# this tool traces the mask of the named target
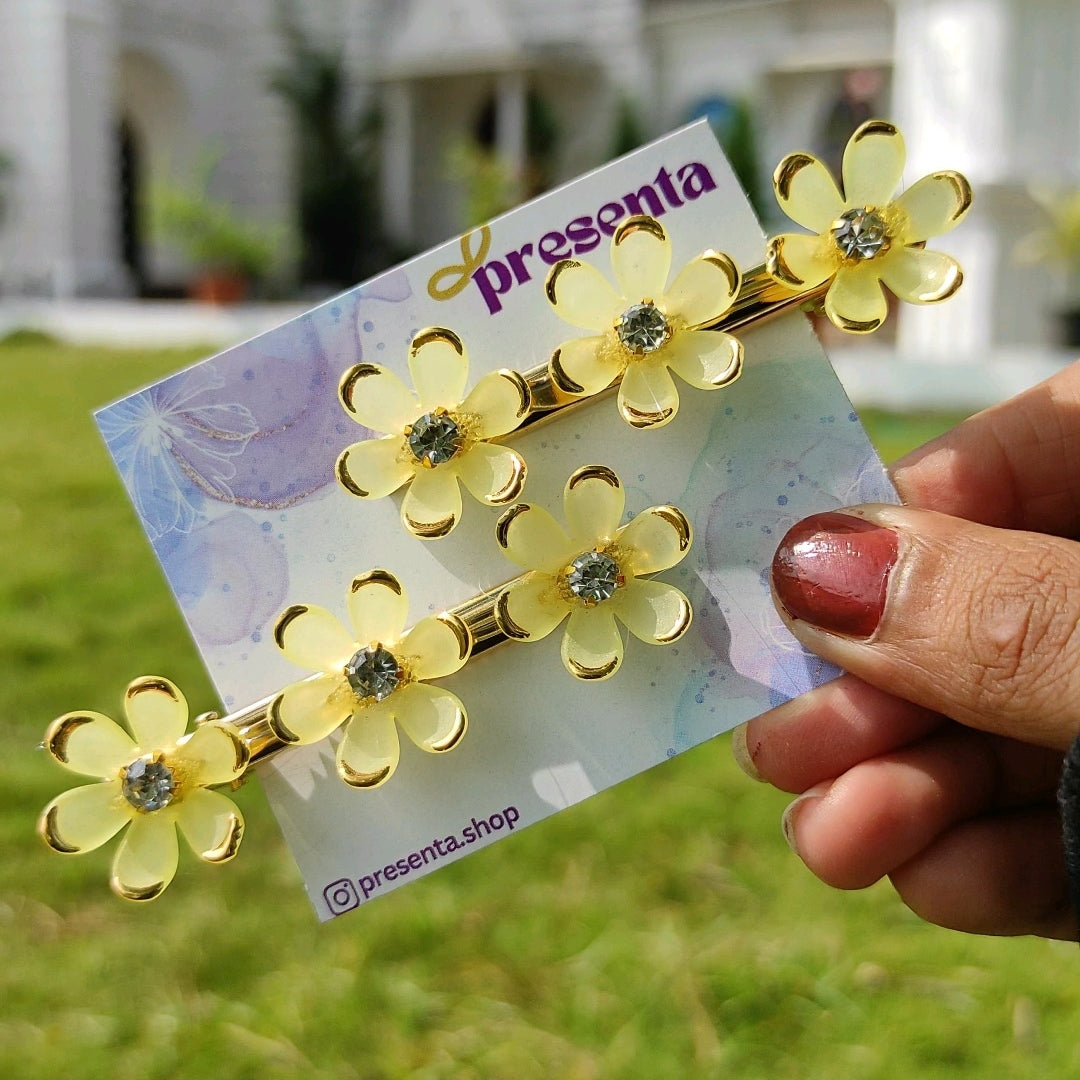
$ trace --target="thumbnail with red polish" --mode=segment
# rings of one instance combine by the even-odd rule
[[[898,555],[898,536],[892,530],[844,513],[826,512],[806,518],[792,527],[781,541],[772,562],[772,579],[777,597],[790,616],[829,632],[855,637],[868,637],[875,631],[883,613],[890,574]]]

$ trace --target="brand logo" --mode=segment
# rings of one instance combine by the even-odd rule
[[[593,214],[574,217],[562,229],[545,232],[535,243],[529,242],[496,258],[487,260],[492,240],[491,228],[486,224],[460,238],[461,262],[448,265],[435,272],[428,281],[427,292],[434,300],[443,301],[457,296],[472,283],[479,291],[490,314],[496,314],[503,309],[503,299],[512,288],[532,280],[534,270],[541,272],[561,260],[588,253],[598,247],[603,237],[613,235],[619,223],[628,216],[646,214],[658,218],[716,189],[716,184],[707,167],[701,162],[689,162],[672,171],[662,166],[653,180],[615,200],[604,203]]]

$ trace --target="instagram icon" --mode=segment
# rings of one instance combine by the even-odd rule
[[[331,914],[336,916],[359,906],[360,900],[357,890],[353,881],[347,878],[343,878],[329,884],[323,891],[324,899]]]

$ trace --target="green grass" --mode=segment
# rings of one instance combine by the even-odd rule
[[[120,355],[30,341],[0,346],[4,390],[0,428],[0,738],[0,1075],[18,1080],[108,1080],[334,1078],[633,1078],[738,1077],[742,1080],[931,1080],[1001,1076],[1035,1080],[1075,1075],[1080,1064],[1080,983],[1075,946],[968,938],[922,925],[882,886],[846,896],[818,884],[786,849],[777,826],[785,798],[740,776],[722,738],[324,927],[317,924],[256,783],[238,795],[251,827],[239,859],[225,870],[185,865],[165,900],[145,908],[121,904],[106,890],[107,852],[69,859],[48,854],[33,833],[37,810],[68,781],[36,746],[49,718],[74,706],[114,711],[126,679],[144,671],[169,673],[198,705],[212,700],[209,684],[89,418],[89,409],[197,358],[194,352]],[[871,427],[889,458],[947,426],[950,419],[871,416]]]

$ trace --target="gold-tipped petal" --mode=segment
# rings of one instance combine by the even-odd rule
[[[320,741],[346,722],[357,706],[357,702],[341,673],[324,675],[292,684],[276,695],[269,708],[267,718],[269,727],[282,742],[305,745]]]
[[[627,358],[625,350],[615,347],[609,338],[602,336],[593,336],[569,340],[558,347],[549,361],[549,372],[554,383],[562,390],[573,395],[590,396],[607,388],[624,370]]]
[[[615,473],[605,466],[586,466],[576,470],[570,477],[564,490],[564,511],[570,536],[576,547],[584,549],[607,543],[612,540],[620,524],[625,504],[625,491]]]
[[[465,735],[468,723],[466,710],[459,698],[447,689],[414,682],[400,692],[395,706],[397,722],[416,746],[430,753],[444,753],[454,748]]]
[[[565,619],[569,609],[567,601],[561,596],[555,579],[546,574],[530,573],[515,580],[500,593],[495,606],[495,618],[501,632],[511,639],[522,641],[538,640],[548,635]]]
[[[697,388],[707,390],[717,389],[730,384],[741,375],[743,363],[743,348],[740,340],[725,332],[715,331],[686,331],[678,336],[669,346],[665,358],[672,371],[689,384]]]
[[[609,329],[626,304],[604,275],[592,265],[568,259],[554,265],[548,275],[545,284],[546,295],[559,317],[574,326],[595,332],[600,332]]]
[[[885,321],[888,311],[887,302],[880,283],[881,270],[896,252],[892,253],[875,265],[869,262],[860,266],[840,268],[826,295],[824,303],[824,310],[830,321],[840,329],[850,333],[864,334],[873,332]]]
[[[611,600],[616,615],[638,639],[650,644],[663,645],[676,641],[688,630],[692,620],[692,608],[686,596],[678,589],[664,582],[648,580],[633,579],[623,588],[617,590]]]
[[[423,680],[445,677],[458,671],[466,663],[472,647],[472,637],[464,622],[457,616],[450,614],[425,617],[408,631],[395,648],[395,653],[408,667],[414,678]]]
[[[911,248],[903,248],[892,252],[882,262],[880,269],[881,281],[900,299],[909,303],[922,304],[936,303],[954,295],[964,280],[960,265],[950,256],[941,252]]]
[[[114,856],[110,885],[115,893],[125,899],[140,901],[152,900],[162,893],[174,877],[178,862],[178,843],[175,825],[171,816],[159,811],[135,815]]]
[[[733,260],[727,254],[707,251],[688,262],[680,271],[664,296],[664,305],[668,314],[687,327],[698,328],[717,323],[730,308],[739,290],[741,275]]]
[[[402,440],[400,435],[391,435],[380,438],[365,440],[351,445],[341,452],[334,471],[341,486],[354,495],[361,498],[382,498],[397,490],[417,472],[418,464],[415,460],[411,461],[402,451]]]
[[[463,396],[469,368],[468,354],[459,336],[451,330],[440,327],[431,327],[417,332],[410,345],[408,360],[410,372],[424,413],[439,407],[455,409]]]
[[[906,158],[904,140],[896,127],[887,121],[871,120],[861,125],[851,137],[845,149],[842,166],[843,186],[847,207],[882,207],[890,203],[900,183]],[[818,233],[826,231],[826,227],[817,228]]]
[[[356,643],[337,617],[325,608],[317,605],[293,605],[279,616],[274,628],[274,640],[289,661],[306,669],[325,673],[340,672],[356,650]]]
[[[835,272],[838,264],[834,245],[830,248],[821,235],[783,234],[770,239],[766,252],[766,269],[775,280],[792,289],[812,288],[820,284]]]
[[[642,215],[626,218],[616,229],[612,237],[611,260],[618,290],[624,298],[633,303],[645,298],[656,299],[664,293],[672,260],[671,243],[662,225],[654,218]]]
[[[616,624],[613,610],[604,603],[593,607],[576,606],[572,611],[561,644],[561,657],[568,672],[583,681],[601,681],[613,675],[621,665],[624,648],[623,640]]]
[[[347,727],[337,752],[337,767],[340,777],[350,786],[368,789],[376,788],[387,781],[396,769],[400,754],[399,739],[393,711],[390,707],[391,698],[367,707],[357,713]]]
[[[345,409],[358,423],[380,433],[397,434],[421,412],[417,398],[397,375],[388,369],[376,364],[360,363],[347,370],[342,377],[339,386],[339,397]]]
[[[85,711],[65,714],[52,722],[46,731],[45,746],[53,759],[73,772],[83,775],[105,778],[114,776],[117,770],[137,757],[137,747],[130,735],[111,719],[100,713]]]
[[[687,517],[677,508],[668,504],[650,508],[640,513],[621,529],[617,537],[617,546],[626,551],[631,573],[635,576],[640,576],[660,572],[677,564],[684,558],[692,543],[692,529]]]
[[[501,516],[496,526],[496,539],[510,560],[524,569],[552,573],[562,568],[574,553],[574,545],[563,528],[546,509],[526,503],[514,504]]]
[[[176,751],[174,757],[186,776],[190,776],[194,783],[205,787],[229,783],[241,776],[247,767],[250,757],[249,747],[233,728],[213,721],[198,725],[193,733]]]
[[[244,832],[244,821],[241,813],[231,799],[220,793],[200,788],[187,793],[177,809],[176,822],[194,853],[203,861],[217,863],[229,861],[236,855]]]
[[[778,165],[773,176],[774,187],[780,207],[789,218],[815,233],[826,232],[844,208],[843,200],[829,171],[823,163],[812,155],[802,152],[786,155]]]
[[[456,469],[437,466],[433,468],[421,468],[417,472],[405,495],[402,505],[401,516],[406,528],[419,538],[432,539],[444,536],[453,530],[461,516],[462,502]]]
[[[483,442],[475,444],[462,455],[458,464],[458,476],[475,499],[490,505],[502,505],[517,498],[523,489],[527,475],[526,463],[519,453],[507,447]]]
[[[120,779],[70,789],[54,798],[45,808],[38,820],[38,832],[48,846],[59,853],[72,854],[94,850],[112,838],[130,819],[134,811],[122,797]]]
[[[126,689],[124,703],[125,714],[136,744],[143,752],[173,746],[184,734],[188,721],[188,705],[182,693],[170,680],[157,676],[144,676],[133,681]]]
[[[650,356],[639,360],[633,360],[628,365],[619,388],[618,401],[620,412],[627,423],[636,428],[660,427],[670,422],[676,415],[679,405],[679,394],[665,364]]]
[[[951,171],[942,171],[923,177],[900,195],[892,205],[904,213],[903,239],[906,244],[913,244],[948,233],[964,219],[972,204],[971,186],[962,174]]]
[[[531,402],[531,390],[521,373],[507,369],[500,369],[482,377],[461,403],[460,412],[463,416],[474,417],[477,429],[476,436],[482,439],[495,438],[515,430],[527,416]]]
[[[363,645],[378,641],[394,641],[400,637],[406,625],[408,614],[408,599],[407,594],[397,577],[385,569],[373,569],[353,578],[347,597],[347,608],[356,641]]]

